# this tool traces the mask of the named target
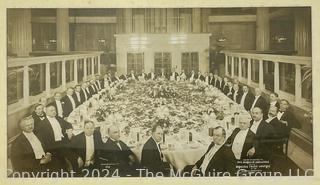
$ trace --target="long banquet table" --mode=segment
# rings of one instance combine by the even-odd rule
[[[150,130],[151,124],[159,120],[164,122],[165,129],[164,140],[161,147],[166,160],[176,169],[182,169],[187,165],[194,164],[204,154],[212,139],[209,135],[209,128],[213,128],[217,126],[222,126],[226,131],[228,137],[237,126],[237,115],[250,117],[249,113],[242,107],[232,101],[219,90],[200,82],[195,83],[183,82],[126,82],[124,81],[119,84],[112,84],[113,88],[108,86],[76,109],[69,115],[68,120],[73,126],[73,131],[76,136],[83,131],[83,121],[90,118],[100,130],[104,143],[108,137],[107,131],[108,127],[114,124],[120,128],[121,134],[121,140],[127,144],[137,156],[140,161],[143,145],[150,136]]]

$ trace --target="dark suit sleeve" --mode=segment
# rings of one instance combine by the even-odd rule
[[[236,159],[231,149],[230,148],[226,149],[225,156],[224,162],[225,160],[225,171],[229,172],[232,175],[230,176],[234,176],[236,173]]]

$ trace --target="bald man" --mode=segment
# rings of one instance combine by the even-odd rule
[[[136,170],[139,166],[137,158],[133,152],[131,150],[124,142],[120,140],[120,131],[118,127],[114,125],[113,125],[108,128],[108,132],[109,138],[105,144],[102,144],[101,157],[102,157],[108,160],[108,163],[112,163],[115,164],[114,168],[119,170],[119,175],[122,176],[136,176],[138,171]]]

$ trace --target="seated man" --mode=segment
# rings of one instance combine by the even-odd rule
[[[67,152],[66,151],[67,145],[73,135],[72,132],[72,125],[68,122],[61,118],[57,116],[56,110],[54,106],[48,106],[47,109],[47,114],[46,119],[43,120],[41,125],[40,125],[38,134],[40,138],[44,143],[46,150],[55,155],[62,161],[64,161],[67,156]]]
[[[125,143],[120,140],[120,132],[118,127],[114,125],[113,125],[108,128],[108,132],[109,138],[105,144],[102,144],[101,153],[101,157],[105,159],[110,163],[114,164],[114,170],[119,170],[119,174],[120,176],[124,176],[131,175],[136,176],[138,172],[136,169],[139,167],[137,158],[131,150]]]
[[[267,107],[268,105],[264,97],[262,97],[262,90],[259,88],[255,88],[255,96],[253,100],[253,102],[251,106],[250,111],[254,110],[253,109],[253,108],[258,107],[262,110],[264,117],[265,119],[267,116]]]
[[[165,162],[164,161],[164,156],[161,149],[160,144],[162,140],[163,134],[163,128],[157,122],[151,129],[151,136],[146,142],[143,147],[142,152],[141,160],[141,164],[145,167],[150,171],[155,172],[161,172],[166,173],[169,168],[169,164]]]
[[[213,174],[217,174],[217,172],[226,173],[231,176],[235,175],[236,169],[236,159],[230,147],[229,147],[225,144],[226,138],[226,131],[220,126],[217,127],[213,129],[213,142],[209,145],[208,149],[204,155],[198,160],[192,168],[191,173],[194,175],[199,174],[197,175],[209,176]],[[190,171],[190,167],[188,166],[183,170],[188,171]]]
[[[287,100],[283,99],[280,102],[280,107],[279,111],[277,115],[278,119],[287,126],[287,129],[286,134],[288,138],[290,134],[292,128],[301,128],[301,124],[298,121],[295,116],[290,110],[290,104]]]
[[[84,132],[80,133],[80,134],[73,137],[69,145],[72,152],[73,159],[72,162],[74,169],[76,172],[80,172],[80,170],[85,168],[86,169],[90,170],[99,168],[99,150],[102,143],[101,139],[101,135],[97,132],[95,130],[94,122],[88,120],[84,122]]]
[[[62,98],[62,102],[64,102],[63,111],[63,113],[64,117],[68,117],[70,114],[77,106],[76,102],[73,96],[74,92],[74,90],[73,89],[69,87],[66,92],[66,95]]]
[[[34,133],[37,133],[40,125],[42,121],[46,118],[46,114],[45,114],[43,105],[41,104],[36,104],[34,110],[32,114],[32,117],[34,121]]]
[[[257,159],[269,160],[272,155],[272,143],[274,135],[273,127],[269,124],[263,119],[263,113],[261,108],[259,107],[254,107],[251,114],[252,118],[250,122],[251,125],[250,130],[255,134],[253,147],[248,151],[248,156]]]
[[[56,160],[54,155],[46,150],[44,146],[42,141],[40,140],[38,136],[33,133],[34,126],[34,122],[33,117],[29,116],[22,119],[19,123],[20,129],[21,127],[22,132],[13,142],[11,148],[11,160],[13,167],[14,172],[44,172],[49,170],[49,172],[57,172],[61,170],[62,165]]]
[[[245,159],[249,157],[248,156],[247,154],[250,148],[251,149],[253,146],[253,141],[255,134],[249,129],[250,127],[250,120],[246,119],[246,117],[242,116],[240,116],[239,119],[239,127],[234,129],[234,130],[231,135],[228,139],[226,143],[231,146],[231,148],[237,160]]]

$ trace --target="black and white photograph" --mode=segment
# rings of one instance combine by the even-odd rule
[[[126,7],[77,6],[69,4],[63,7],[5,7],[5,47],[6,55],[2,67],[6,70],[3,89],[6,101],[6,116],[3,129],[6,139],[6,148],[2,149],[8,156],[3,163],[6,168],[6,179],[33,178],[37,179],[58,178],[118,178],[123,179],[150,178],[217,178],[314,176],[314,137],[315,131],[313,118],[316,90],[313,74],[315,54],[313,36],[320,33],[313,32],[314,11],[319,11],[310,5],[264,6],[252,6],[244,4],[240,6],[182,6],[175,7],[163,5],[159,7],[136,6]]]

